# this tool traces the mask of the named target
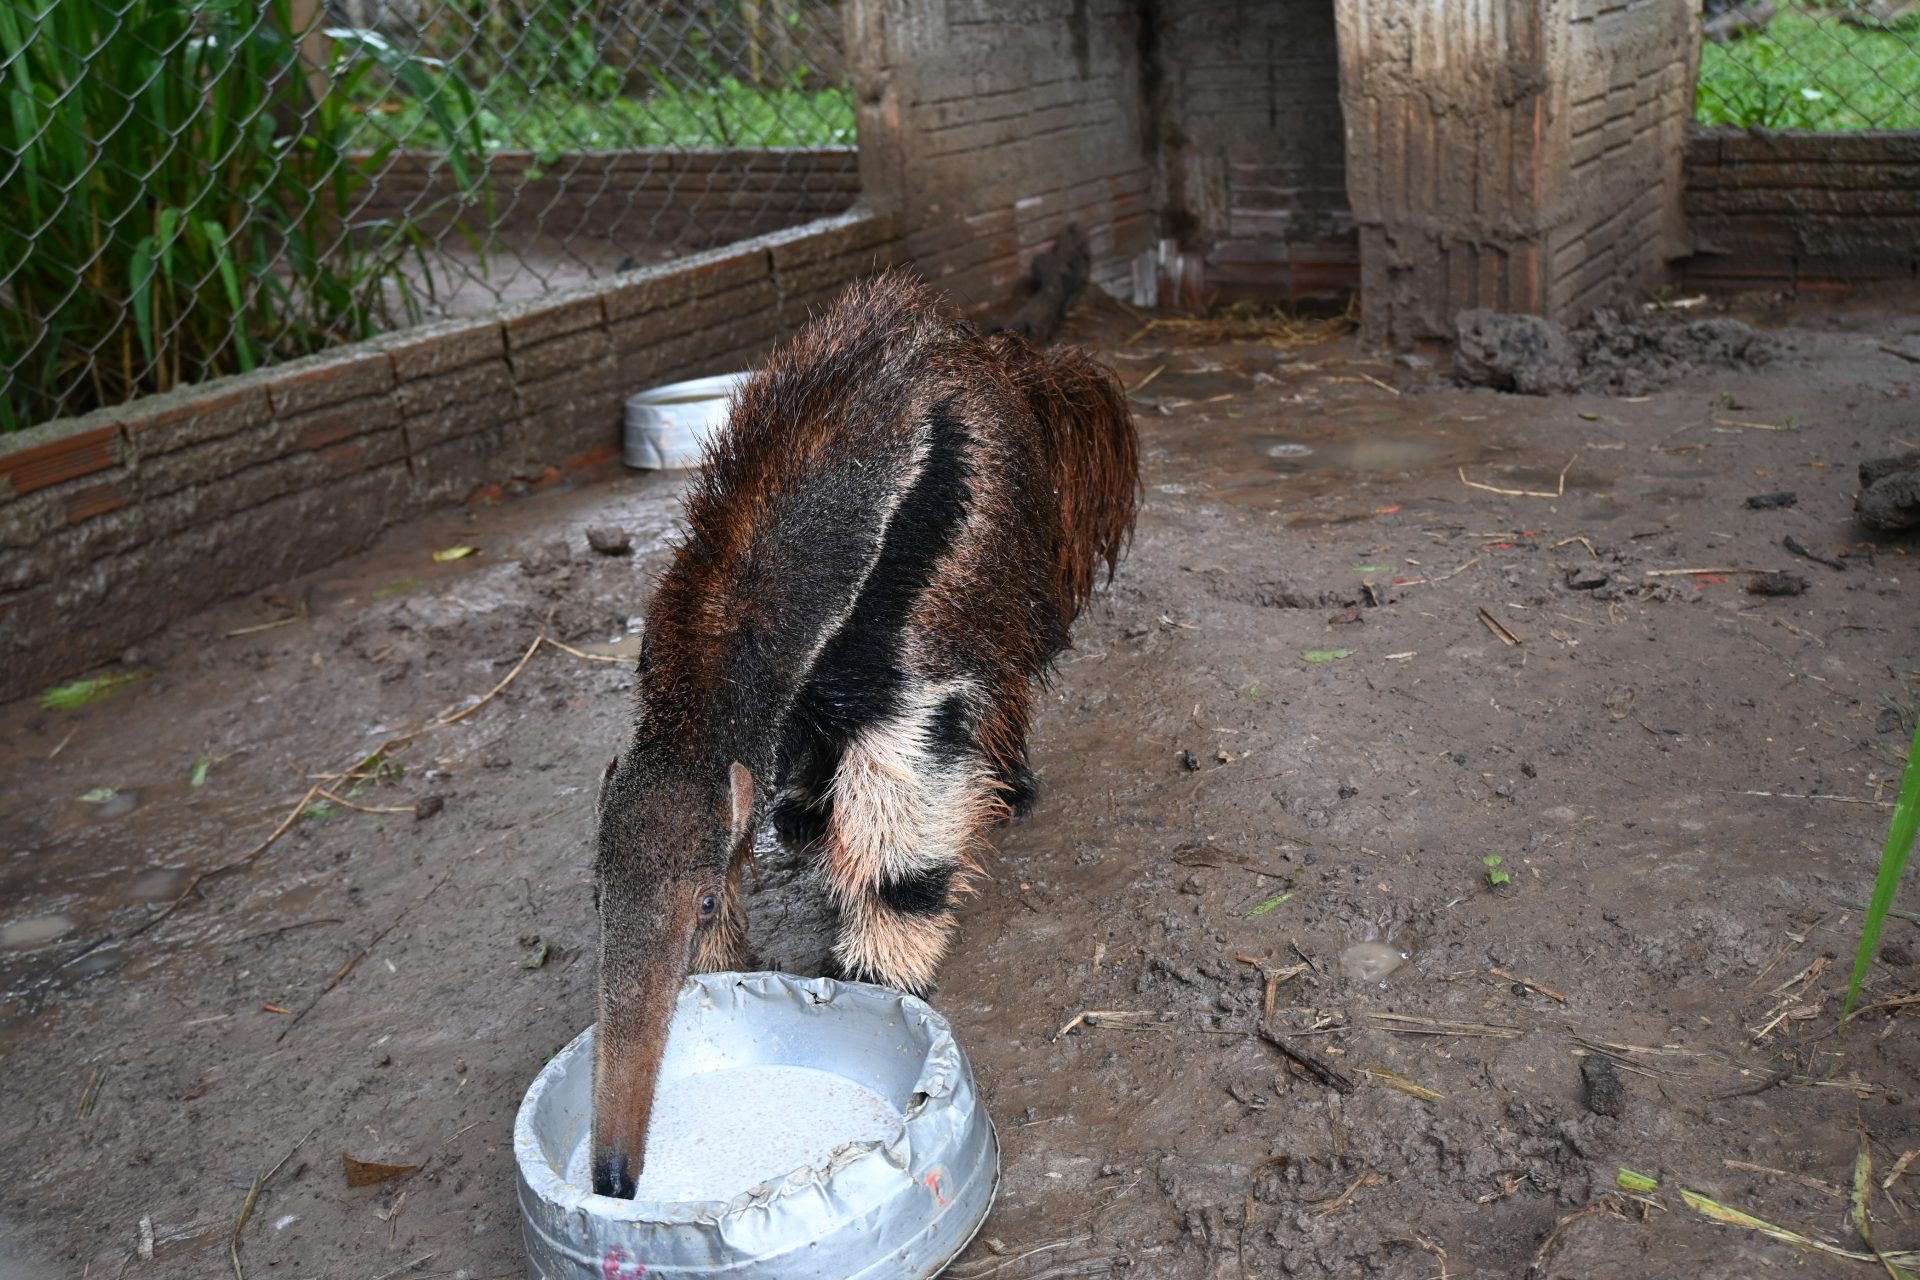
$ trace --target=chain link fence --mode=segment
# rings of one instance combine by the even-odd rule
[[[853,114],[832,0],[0,0],[0,431],[14,430],[450,314],[474,312],[842,210],[858,196]]]
[[[1775,0],[1706,0],[1703,11],[1703,47],[1697,88],[1696,117],[1701,123],[1826,132],[1920,129],[1920,0],[1838,0],[1831,4],[1780,3]]]

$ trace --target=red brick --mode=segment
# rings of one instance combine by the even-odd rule
[[[24,495],[60,482],[95,473],[115,465],[123,451],[122,429],[116,423],[89,429],[12,452],[0,454],[0,475],[7,478],[16,494]]]
[[[106,481],[77,489],[68,495],[65,505],[67,523],[76,524],[124,507],[129,502],[129,496],[121,484],[114,481]]]

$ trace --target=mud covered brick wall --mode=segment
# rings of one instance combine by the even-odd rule
[[[389,525],[430,508],[491,493],[514,481],[540,486],[616,455],[625,397],[654,383],[745,367],[851,281],[897,259],[897,224],[889,218],[855,212],[615,278],[610,282],[482,317],[428,326],[0,438],[0,700],[19,697],[113,657],[157,629],[223,598],[279,583],[360,550]]]
[[[1681,159],[1698,45],[1696,4],[1674,0],[1335,0],[1340,33],[1341,91],[1348,132],[1348,184],[1360,236],[1367,335],[1396,345],[1450,336],[1453,317],[1463,307],[1490,307],[1575,322],[1596,307],[1654,287],[1685,248]]]
[[[904,221],[904,247],[926,276],[969,304],[1002,303],[1036,252],[1075,221],[1091,238],[1097,282],[1124,293],[1131,257],[1152,241],[1152,179],[1140,85],[1142,25],[1136,0],[850,0],[846,6],[848,53],[858,112],[863,193],[878,208],[898,212]]]
[[[1920,131],[1837,134],[1792,134],[1695,127],[1688,138],[1686,152],[1686,210],[1694,241],[1694,254],[1684,266],[1687,287],[1793,289],[1902,280],[1920,284]]]
[[[1551,106],[1547,173],[1564,174],[1548,194],[1546,315],[1573,323],[1606,304],[1643,299],[1666,281],[1670,266],[1688,250],[1683,202],[1685,142],[1694,107],[1693,92],[1698,56],[1697,5],[1665,0],[1580,0],[1569,7],[1564,50],[1549,63],[1565,69]]]
[[[1219,297],[1292,297],[1349,291],[1359,283],[1358,243],[1346,188],[1345,133],[1339,97],[1339,62],[1333,0],[1158,0],[1150,6],[1155,36],[1146,52],[1148,105],[1155,127],[1165,231],[1204,255],[1206,288]]]

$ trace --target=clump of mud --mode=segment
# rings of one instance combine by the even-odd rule
[[[1892,457],[1872,460],[1859,464],[1861,490],[1856,499],[1856,513],[1861,522],[1871,528],[1889,532],[1920,528],[1920,454],[1909,457]]]
[[[1779,353],[1777,342],[1738,321],[1720,318],[1680,320],[1662,312],[1640,318],[1604,308],[1572,331],[1536,315],[1510,315],[1483,308],[1461,311],[1456,318],[1455,377],[1463,383],[1538,395],[1565,392],[1636,395],[1648,393],[1701,368],[1751,368],[1771,362]]]

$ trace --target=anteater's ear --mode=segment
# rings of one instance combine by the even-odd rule
[[[729,821],[732,837],[737,842],[745,839],[749,833],[754,799],[755,782],[752,772],[744,765],[736,761],[730,766],[730,792]]]

